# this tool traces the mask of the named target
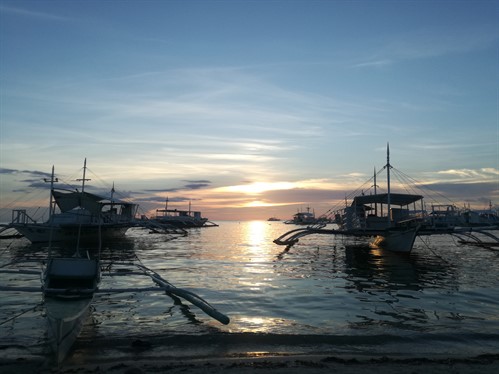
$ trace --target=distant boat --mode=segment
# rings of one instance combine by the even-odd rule
[[[202,217],[201,211],[191,211],[191,202],[189,202],[189,210],[168,209],[168,197],[165,204],[165,209],[156,209],[156,216],[154,220],[155,221],[161,224],[171,225],[176,227],[183,228],[207,227],[210,226],[218,226],[218,225],[208,220],[208,218]]]
[[[489,209],[483,210],[473,210],[469,208],[460,209],[451,204],[433,205],[431,207],[431,211],[425,221],[425,227],[431,228],[437,230],[459,227],[463,228],[467,227],[478,228],[499,228],[499,217],[496,211],[492,209],[492,203],[490,203]]]
[[[499,216],[498,211],[493,209],[491,200],[489,203],[489,209],[481,210],[477,210],[465,209],[463,213],[464,220],[467,226],[477,227],[490,226],[494,226],[499,227]]]
[[[273,217],[269,217],[267,221],[281,221],[279,218]]]
[[[56,242],[60,241],[73,242],[77,240],[96,242],[99,234],[104,239],[122,237],[128,229],[134,225],[134,218],[138,205],[114,199],[114,185],[109,199],[98,195],[85,192],[83,182],[82,191],[69,191],[65,189],[57,189],[52,186],[50,190],[49,217],[46,222],[38,222],[34,219],[23,209],[13,210],[11,223],[7,227],[13,228],[33,243],[42,242]],[[86,158],[83,169],[83,180],[85,180],[86,168]],[[56,214],[56,207],[60,212]],[[57,177],[53,182],[58,182]]]
[[[320,223],[328,223],[325,221],[327,221],[324,217],[316,218],[315,216],[315,212],[311,211],[310,212],[310,207],[306,207],[307,211],[306,212],[300,211],[293,215],[293,219],[284,221],[285,224],[306,225],[312,225]]]

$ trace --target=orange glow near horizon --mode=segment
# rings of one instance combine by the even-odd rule
[[[216,189],[221,192],[246,193],[244,194],[258,194],[269,191],[280,190],[287,190],[292,189],[296,187],[296,183],[286,182],[255,182],[248,184],[223,187]]]

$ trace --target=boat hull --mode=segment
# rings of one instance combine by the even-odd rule
[[[206,218],[201,218],[199,219],[191,217],[162,217],[155,220],[161,224],[165,224],[180,228],[188,228],[203,227],[207,223],[208,219]]]
[[[65,359],[74,343],[81,331],[84,322],[89,312],[90,305],[92,301],[92,297],[73,299],[65,299],[50,297],[45,297],[45,305],[48,328],[48,337],[51,348],[55,356],[55,359],[58,365]]]
[[[392,230],[388,231],[384,234],[378,235],[372,240],[370,244],[372,247],[386,249],[395,252],[410,253],[413,247],[417,232],[417,227],[412,229],[404,230]]]
[[[54,242],[76,242],[80,230],[80,241],[85,242],[91,242],[97,245],[99,238],[99,225],[81,225],[81,230],[78,225],[68,225],[52,227],[47,224],[15,224],[10,226],[15,228],[19,233],[33,243]],[[100,225],[101,234],[102,241],[122,237],[131,226],[130,224],[122,225],[116,223],[111,225]]]

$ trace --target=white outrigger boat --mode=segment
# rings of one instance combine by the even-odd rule
[[[393,167],[390,163],[390,156],[389,147],[387,144],[387,162],[383,169],[387,175],[387,193],[377,193],[376,172],[374,174],[374,194],[366,194],[362,192],[353,197],[351,204],[338,211],[333,211],[334,222],[339,228],[327,229],[325,224],[308,225],[308,227],[292,230],[275,239],[274,244],[292,246],[302,237],[313,234],[327,234],[355,238],[365,238],[369,240],[369,244],[374,247],[387,249],[391,251],[409,253],[412,249],[417,235],[432,235],[451,234],[460,238],[463,236],[479,243],[483,243],[479,237],[468,235],[471,227],[459,227],[448,222],[442,226],[435,225],[434,219],[425,214],[423,196],[418,194],[394,193],[391,190],[390,172]],[[479,232],[492,239],[495,245],[499,244],[499,239],[492,234],[484,232],[485,228],[479,230],[474,229],[475,234]]]
[[[33,243],[43,243],[63,241],[75,245],[76,239],[84,241],[94,241],[95,246],[97,236],[101,235],[103,240],[122,237],[129,228],[135,225],[134,218],[138,208],[137,204],[114,199],[114,185],[108,198],[83,191],[54,188],[54,182],[60,181],[52,176],[51,183],[49,209],[49,219],[44,222],[39,222],[27,213],[26,209],[16,209],[12,211],[12,221],[1,230],[14,229]],[[86,158],[84,162],[82,181],[86,181]],[[59,212],[55,213],[58,207]]]
[[[210,221],[206,217],[202,217],[202,213],[199,211],[195,211],[191,210],[191,202],[189,201],[189,210],[180,210],[175,208],[171,209],[168,208],[168,197],[165,203],[165,209],[156,209],[156,216],[153,221],[163,225],[167,225],[183,229],[188,228],[211,227],[219,226],[215,223]]]

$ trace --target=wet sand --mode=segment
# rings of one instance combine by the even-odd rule
[[[464,374],[478,373],[482,374],[499,373],[499,354],[464,358],[440,358],[436,359],[383,357],[377,358],[360,358],[317,355],[281,355],[275,356],[267,355],[259,356],[231,357],[175,360],[171,359],[152,358],[137,360],[114,360],[109,358],[90,363],[65,363],[58,368],[36,360],[22,357],[7,361],[0,362],[0,371],[4,374],[37,373],[103,373],[126,374],[159,373],[225,373],[229,374],[264,373],[282,374],[297,373],[303,374],[334,373],[371,373],[396,374],[406,373],[421,374],[447,373]]]

